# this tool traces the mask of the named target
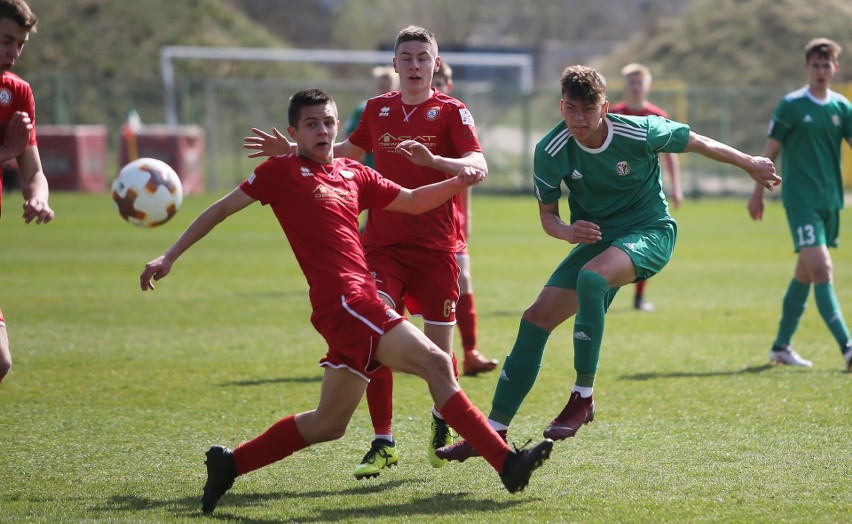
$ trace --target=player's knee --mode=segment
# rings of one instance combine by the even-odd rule
[[[337,417],[329,417],[319,422],[315,429],[317,436],[323,441],[330,441],[340,439],[345,435],[348,425],[349,420],[341,420]]]
[[[11,357],[4,354],[0,354],[0,381],[2,381],[11,369],[12,365]]]

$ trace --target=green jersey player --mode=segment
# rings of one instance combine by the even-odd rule
[[[751,156],[690,130],[689,126],[656,116],[632,117],[609,114],[605,79],[596,70],[581,65],[565,68],[561,81],[561,122],[537,144],[534,161],[534,181],[542,226],[548,235],[577,245],[557,267],[532,305],[524,311],[515,344],[505,361],[492,402],[489,423],[505,437],[509,425],[537,377],[549,335],[558,326],[576,314],[573,335],[576,382],[565,409],[543,430],[548,439],[567,439],[594,416],[593,388],[598,366],[606,311],[618,288],[655,275],[666,265],[672,254],[676,238],[676,223],[670,216],[662,186],[659,153],[695,152],[717,161],[734,165],[746,171],[755,181],[772,191],[780,182],[771,159]],[[461,461],[478,454],[465,440],[439,450],[442,458]],[[568,189],[569,221],[563,221],[558,205],[564,187]]]
[[[828,88],[837,70],[840,46],[827,38],[816,38],[805,45],[806,69],[809,79],[808,85],[785,96],[778,105],[772,119],[764,155],[773,159],[782,153],[782,168],[785,186],[782,196],[797,258],[795,269],[782,303],[782,315],[775,341],[770,351],[770,362],[809,367],[813,364],[799,355],[791,348],[791,340],[801,318],[812,286],[818,310],[839,346],[848,371],[852,371],[852,341],[833,288],[832,262],[828,247],[837,248],[839,232],[839,212],[843,205],[840,148],[844,138],[852,145],[852,104],[844,97]],[[761,220],[763,213],[763,189],[758,184],[748,204],[749,214],[756,220]]]

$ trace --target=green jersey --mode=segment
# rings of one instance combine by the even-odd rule
[[[536,145],[534,160],[534,182],[537,199],[544,204],[552,204],[562,196],[562,182],[567,187],[571,224],[580,219],[600,225],[603,242],[659,221],[672,221],[662,185],[661,169],[657,155],[663,152],[680,153],[688,144],[690,130],[688,126],[657,116],[640,117],[606,114],[607,136],[602,146],[596,149],[586,148],[576,141],[563,120]]]
[[[819,100],[813,97],[808,88],[804,87],[785,96],[778,104],[769,127],[769,136],[782,144],[782,201],[786,207],[801,207],[820,210],[837,210],[843,208],[843,185],[841,173],[841,140],[852,138],[852,105],[844,96],[829,90],[826,100]]]

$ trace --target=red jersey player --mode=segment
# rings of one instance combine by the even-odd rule
[[[30,85],[11,71],[31,33],[36,31],[37,18],[23,0],[0,0],[0,142],[0,164],[16,158],[21,177],[21,187],[24,198],[23,217],[26,223],[34,221],[38,224],[49,222],[55,214],[48,204],[48,184],[42,168],[36,140],[34,99]],[[11,368],[12,361],[4,317],[0,310],[0,383]],[[2,214],[2,180],[0,176],[0,214]]]
[[[358,159],[365,151],[374,153],[375,168],[384,176],[409,189],[444,180],[466,166],[487,172],[487,164],[479,143],[473,118],[463,103],[432,88],[432,77],[441,64],[435,35],[421,27],[409,26],[398,32],[395,44],[393,64],[400,78],[400,91],[388,93],[369,99],[358,126],[348,139],[335,145],[335,155]],[[387,304],[401,312],[404,306],[403,299],[412,301],[423,318],[425,335],[452,357],[457,372],[452,342],[456,306],[459,295],[456,253],[465,246],[454,204],[452,200],[421,216],[408,216],[389,210],[370,211],[363,238],[369,268],[376,276],[378,291]],[[391,429],[392,409],[392,375],[388,369],[373,377],[367,390],[368,405],[375,433],[371,448],[354,471],[355,478],[376,477],[382,468],[398,463],[398,456]],[[252,157],[292,151],[292,145],[275,128],[272,135],[253,128],[258,137],[247,137],[245,148],[258,150]],[[446,462],[435,455],[434,450],[452,443],[450,428],[433,406],[427,456],[433,467],[442,467]]]
[[[651,72],[646,66],[636,63],[631,63],[622,68],[621,73],[624,79],[626,100],[610,106],[609,113],[639,116],[657,115],[669,119],[667,112],[647,100],[651,88],[652,78]],[[680,183],[680,175],[678,158],[677,154],[665,153],[663,155],[665,168],[669,175],[671,184],[671,199],[674,207],[678,208],[684,199]],[[635,284],[634,305],[635,309],[648,312],[653,311],[653,305],[645,300],[644,293],[647,281],[640,281]]]
[[[403,213],[423,213],[440,206],[459,191],[484,179],[484,171],[464,166],[453,177],[409,191],[354,160],[333,158],[333,145],[339,126],[336,106],[328,94],[315,88],[294,93],[288,108],[289,134],[297,142],[299,153],[270,158],[260,165],[243,184],[202,212],[166,252],[146,265],[140,277],[142,291],[154,288],[152,281],[166,277],[179,256],[229,216],[258,200],[272,208],[309,283],[313,325],[328,342],[328,351],[319,364],[325,368],[318,408],[283,418],[260,435],[231,449],[215,445],[206,452],[207,478],[202,499],[202,511],[211,512],[239,475],[264,467],[310,445],[341,438],[373,374],[384,365],[425,378],[436,406],[458,432],[473,442],[499,474],[510,493],[524,489],[532,472],[549,457],[553,441],[544,440],[532,449],[513,452],[468,399],[455,380],[450,357],[379,298],[374,279],[368,268],[358,229],[358,213],[365,209],[385,209]]]

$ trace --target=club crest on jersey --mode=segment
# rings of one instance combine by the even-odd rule
[[[630,164],[626,161],[621,161],[616,164],[615,169],[617,175],[621,177],[628,176],[631,172],[631,168]]]
[[[355,175],[352,171],[346,170],[341,170],[339,174],[345,179],[348,180],[352,180],[355,176]]]
[[[0,91],[0,105],[5,106],[10,105],[13,99],[12,92],[7,88],[2,88]]]
[[[841,125],[840,116],[836,114],[835,114],[831,116],[832,122],[835,127],[839,127]]]
[[[440,106],[434,106],[427,109],[424,116],[427,121],[434,121],[439,117],[440,113]]]

